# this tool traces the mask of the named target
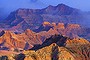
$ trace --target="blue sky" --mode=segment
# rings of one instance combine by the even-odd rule
[[[54,5],[55,6],[61,3],[62,3],[75,8],[80,9],[83,11],[90,11],[90,0],[0,0],[0,15],[1,17],[6,16],[8,16],[6,15],[13,11],[19,8],[27,8],[34,9],[32,8],[36,9],[39,9],[47,7],[49,5]]]
[[[43,8],[49,5],[56,5],[62,3],[63,3],[72,7],[73,7],[86,11],[90,11],[90,0],[73,0],[75,1],[71,0],[0,0],[0,8],[9,8],[13,9],[20,8]]]

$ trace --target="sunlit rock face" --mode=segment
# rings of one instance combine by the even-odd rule
[[[55,22],[51,23],[50,22],[46,22],[46,25],[45,22],[44,23],[42,23],[42,25],[38,29],[34,30],[35,32],[38,32],[41,33],[43,30],[45,34],[45,30],[46,32],[49,32],[53,30],[53,32],[50,33],[48,35],[52,33],[61,34],[70,37],[70,38],[77,38],[77,37],[82,37],[84,38],[90,40],[89,35],[90,35],[89,29],[82,27],[81,25],[78,24],[70,24],[69,22],[68,24],[61,23],[59,22],[59,23],[55,23]],[[54,31],[55,31],[55,32]],[[56,31],[57,31],[57,32]],[[47,35],[47,34],[46,35]]]
[[[46,40],[43,44],[38,46],[38,49],[34,50],[32,50],[24,51],[23,53],[26,57],[25,56],[24,60],[31,60],[29,59],[34,60],[89,60],[90,56],[89,57],[90,51],[90,42],[82,38],[70,39],[67,37],[59,35],[55,35],[51,37]],[[63,45],[60,44],[63,43]],[[64,41],[66,42],[63,42]]]
[[[0,47],[2,48],[0,48],[2,51],[5,47],[7,51],[7,49],[13,50],[11,49],[17,49],[15,48],[23,50],[24,49],[28,49],[32,48],[34,44],[42,44],[41,37],[41,36],[32,31],[28,29],[23,33],[21,34],[16,34],[10,31],[4,31],[4,33],[0,38]]]
[[[87,31],[85,30],[78,24],[71,24],[57,23],[44,22],[39,28],[39,29],[34,30],[38,32],[37,33],[32,31],[33,30],[28,29],[23,32],[24,33],[15,33],[17,32],[13,33],[15,32],[7,30],[6,31],[2,31],[0,34],[0,46],[1,48],[0,49],[3,50],[13,50],[17,49],[22,50],[26,50],[31,48],[35,46],[33,45],[38,45],[43,43],[46,39],[51,37],[53,35],[57,34],[61,34],[65,36],[72,38],[71,39],[75,38],[84,37],[79,35],[84,35],[82,34],[86,33],[86,36],[84,36],[88,38],[87,34],[88,35],[90,34],[85,32]]]
[[[3,53],[1,57],[0,58],[1,59],[17,60],[89,60],[90,58],[89,54],[90,56],[90,42],[82,38],[77,38],[71,39],[68,37],[62,35],[54,34],[56,35],[52,35],[49,39],[48,37],[42,44],[38,44],[34,45],[33,46],[31,49],[27,50],[22,50],[22,52],[17,52],[17,53],[13,51],[4,51],[6,52],[0,51],[1,53],[0,54]],[[31,30],[26,30],[29,31]],[[4,57],[3,55],[4,53]]]

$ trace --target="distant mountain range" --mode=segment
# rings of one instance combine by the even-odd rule
[[[78,24],[83,24],[83,20],[85,19],[83,16],[84,13],[78,9],[70,7],[64,4],[60,4],[56,6],[49,5],[48,7],[41,9],[26,9],[22,8],[24,9],[21,8],[15,11],[10,13],[10,15],[2,22],[4,23],[1,22],[0,26],[3,30],[3,28],[6,29],[15,30],[19,31],[17,30],[22,31],[28,29],[34,30],[39,28],[44,21],[51,22],[49,23],[55,22],[56,23],[60,22],[65,23],[78,23],[76,24],[80,23]]]

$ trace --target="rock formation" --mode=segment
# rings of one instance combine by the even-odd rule
[[[0,27],[5,29],[6,28],[11,30],[11,29],[15,31],[18,30],[16,31],[21,31],[19,30],[23,31],[27,29],[36,30],[34,29],[40,28],[38,27],[42,25],[41,24],[45,21],[47,21],[51,23],[53,22],[58,23],[58,22],[67,23],[73,23],[71,22],[75,23],[79,23],[81,19],[82,21],[84,19],[82,15],[81,16],[81,11],[78,9],[70,7],[64,4],[60,4],[56,6],[51,6],[51,5],[45,8],[41,9],[26,9],[22,8],[24,9],[21,8],[15,11],[11,12],[9,16],[2,22],[0,23]]]
[[[35,50],[37,51],[33,50],[24,51],[23,54],[25,54],[26,58],[25,56],[24,60],[89,60],[90,58],[89,54],[90,56],[90,42],[89,42],[86,40],[81,38],[73,39],[72,40],[67,37],[65,37],[60,35],[57,35],[53,36],[45,41],[42,45],[41,44],[41,48],[39,48],[40,46],[38,47],[39,49]],[[65,45],[60,44],[62,43]],[[66,40],[65,41],[65,42],[62,41]]]
[[[1,49],[0,47],[1,50],[6,49],[6,50],[9,49],[13,50],[14,49],[22,49],[20,50],[27,49],[31,49],[29,48],[33,47],[34,44],[42,44],[41,37],[42,36],[38,35],[34,32],[28,29],[23,33],[21,34],[16,34],[10,31],[3,31],[4,33],[0,38],[0,45]]]

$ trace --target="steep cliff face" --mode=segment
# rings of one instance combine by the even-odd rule
[[[25,56],[24,60],[89,60],[90,58],[89,54],[90,56],[90,42],[89,42],[86,40],[81,38],[73,39],[72,40],[67,37],[65,37],[60,35],[56,35],[54,36],[53,36],[45,41],[41,46],[41,48],[40,48],[35,51],[36,50],[32,50],[24,51],[23,53],[26,57]],[[59,45],[59,44],[63,43],[64,45]],[[61,43],[58,44],[58,42],[62,42]],[[64,44],[63,42],[64,40],[65,41]],[[62,39],[63,41],[61,41]],[[40,47],[39,45],[38,47]]]
[[[77,39],[69,40],[66,42],[66,45],[67,49],[73,53],[73,56],[75,56],[76,60],[89,60],[90,58],[90,42],[87,41],[87,40],[80,38]]]
[[[8,48],[8,47],[11,48],[11,47],[16,48],[16,46],[23,48],[25,46],[25,42],[23,40],[17,39],[17,36],[11,32],[9,31],[3,31],[5,32],[3,36],[0,37],[0,43],[1,41],[0,45],[1,43],[1,48],[5,47]],[[22,45],[23,43],[23,47]],[[19,46],[19,44],[20,44],[20,45]]]
[[[2,31],[4,32],[2,36],[0,38],[0,46],[1,48],[0,49],[3,50],[4,48],[8,49],[12,49],[10,50],[18,48],[16,49],[28,49],[32,48],[34,44],[42,44],[41,36],[36,34],[36,33],[28,29],[23,33],[21,34],[16,34],[10,31]]]
[[[58,32],[52,29],[51,29],[47,32],[41,31],[43,32],[37,33],[36,33],[31,30],[27,29],[26,31],[25,29],[25,32],[18,34],[8,30],[9,31],[2,31],[0,34],[0,49],[3,50],[12,50],[16,49],[25,50],[32,48],[34,45],[41,44],[48,38],[52,35],[57,34],[58,34]],[[52,32],[53,32],[53,33],[52,34]]]
[[[0,57],[2,60],[4,58],[10,60],[89,60],[90,58],[90,42],[82,38],[77,38],[71,39],[68,37],[67,37],[60,35],[54,35],[44,41],[43,43],[38,45],[38,44],[34,46],[33,47],[32,49],[20,52],[20,54],[18,53],[8,51],[8,53],[7,52],[5,53],[9,55],[3,56]],[[9,52],[11,54],[8,54]],[[28,31],[30,31],[29,29]]]
[[[29,60],[29,59],[32,59],[32,60],[60,60],[63,59],[64,60],[66,59],[67,60],[71,59],[71,60],[75,60],[75,59],[72,55],[67,49],[63,47],[60,47],[57,44],[54,43],[49,46],[45,47],[36,51],[37,51],[32,54],[32,52],[30,51],[28,52],[29,54],[27,54],[27,51],[24,52],[27,55],[29,55],[29,56],[26,56],[24,60]],[[33,58],[32,55],[33,55]],[[30,55],[31,54],[31,55]],[[34,59],[35,58],[35,59]]]

